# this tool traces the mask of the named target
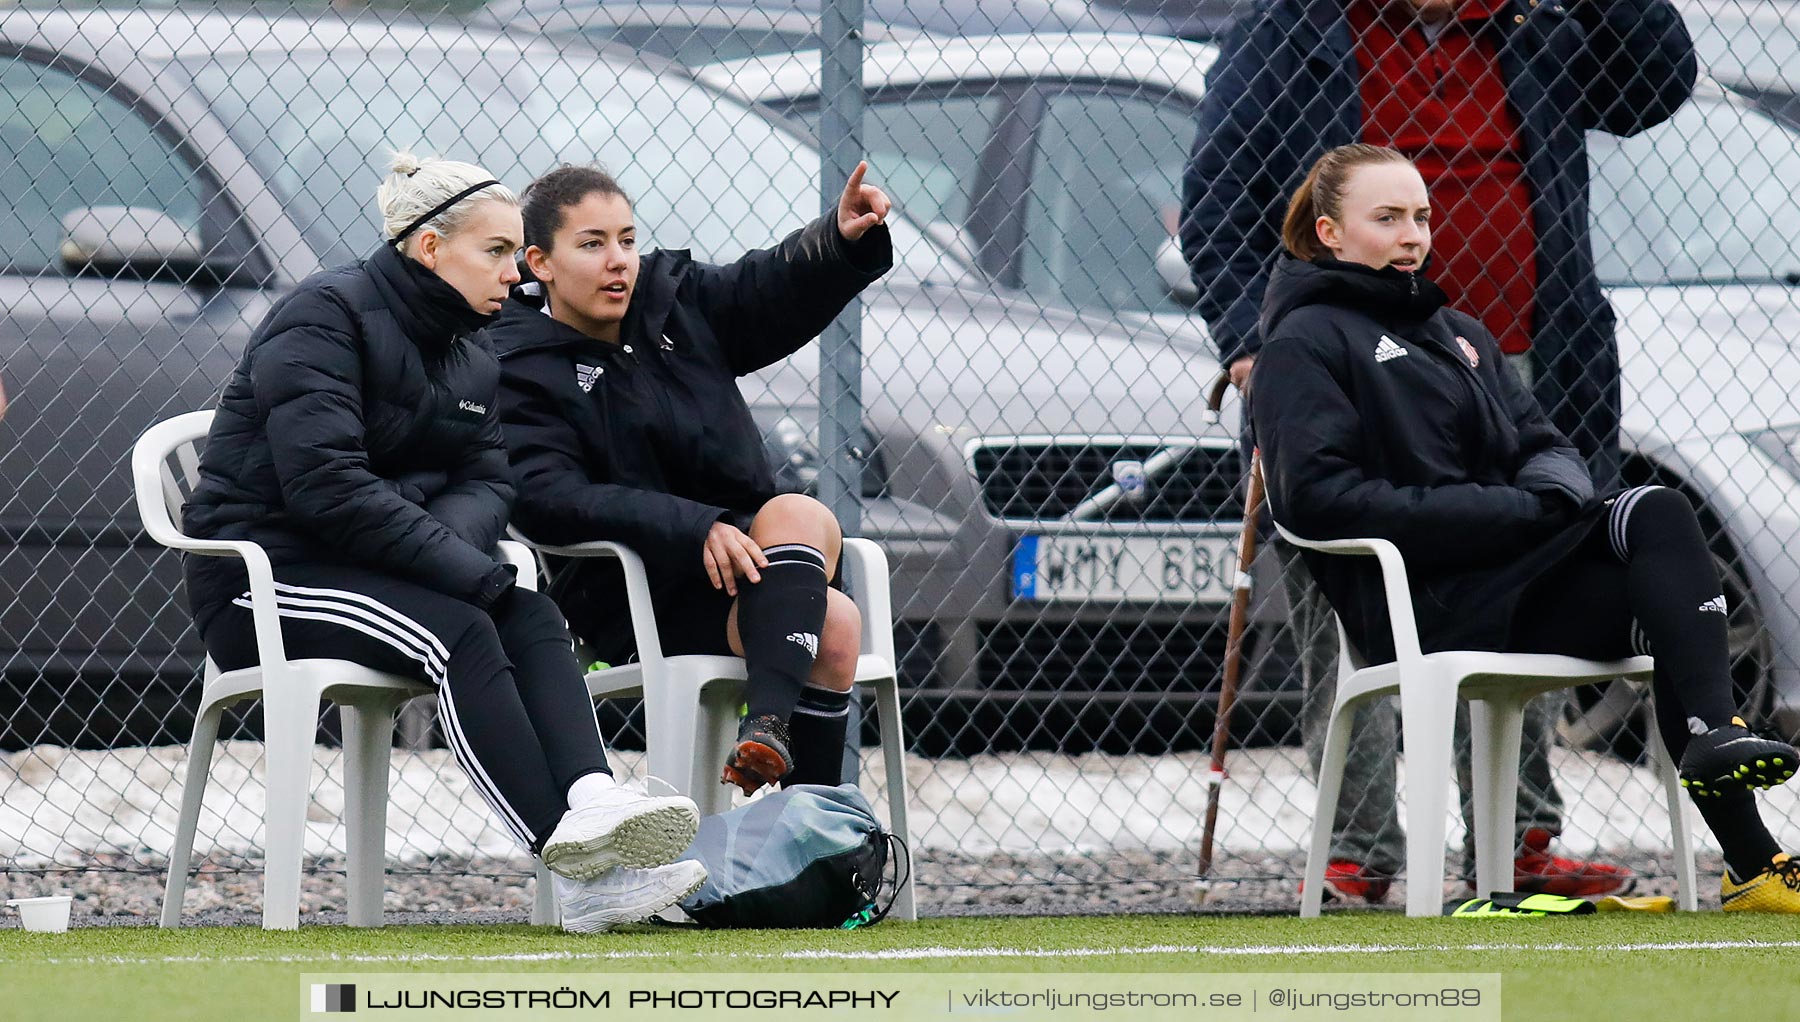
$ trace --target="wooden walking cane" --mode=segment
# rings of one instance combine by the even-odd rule
[[[1226,776],[1225,755],[1230,736],[1230,722],[1242,669],[1244,636],[1247,631],[1250,599],[1252,592],[1251,567],[1255,556],[1260,512],[1264,501],[1264,484],[1259,454],[1253,450],[1238,555],[1238,569],[1234,582],[1222,679],[1212,740],[1207,800],[1197,878],[1194,888],[1196,900],[1204,901],[1210,890],[1215,834],[1221,788]],[[1223,385],[1215,386],[1210,404],[1216,412],[1223,395]]]

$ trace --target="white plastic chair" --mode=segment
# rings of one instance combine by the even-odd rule
[[[1301,917],[1318,917],[1321,907],[1324,875],[1350,737],[1346,716],[1377,697],[1399,692],[1406,763],[1407,916],[1436,916],[1441,913],[1449,794],[1453,781],[1453,738],[1457,698],[1469,699],[1477,893],[1514,891],[1515,815],[1524,704],[1532,697],[1550,691],[1618,678],[1648,682],[1654,665],[1650,656],[1603,662],[1558,655],[1464,651],[1421,653],[1404,560],[1394,543],[1376,538],[1317,541],[1302,539],[1276,523],[1279,533],[1296,546],[1327,553],[1376,557],[1381,569],[1397,658],[1393,663],[1370,666],[1351,648],[1340,621],[1338,683],[1321,766],[1301,903]],[[1672,824],[1680,908],[1690,912],[1696,908],[1695,866],[1683,794],[1674,768],[1653,725],[1649,735],[1652,761],[1662,781]]]
[[[197,410],[151,426],[133,446],[132,468],[139,511],[145,530],[162,545],[194,554],[241,557],[247,570],[260,666],[221,673],[210,657],[206,660],[202,695],[196,717],[161,916],[161,927],[179,927],[194,838],[222,713],[234,703],[261,696],[264,706],[266,800],[263,928],[292,930],[298,926],[299,889],[314,743],[321,699],[339,704],[345,767],[348,921],[351,926],[381,926],[388,781],[395,710],[406,700],[436,691],[422,680],[375,671],[351,661],[286,658],[276,607],[271,566],[263,548],[252,542],[195,539],[182,533],[176,522],[185,496],[199,480],[196,442],[207,435],[214,412]],[[522,545],[503,540],[500,553],[519,570],[519,585],[536,588],[535,560]],[[533,923],[553,922],[553,898],[546,873],[540,863]]]
[[[559,547],[533,543],[515,531],[511,534],[543,554],[566,557],[611,557],[621,562],[639,660],[587,674],[588,689],[595,698],[644,698],[648,773],[695,800],[704,816],[729,810],[732,790],[719,783],[719,771],[734,742],[746,675],[745,661],[735,656],[663,655],[646,572],[639,555],[620,543],[601,541]],[[846,590],[861,611],[863,631],[855,683],[873,690],[876,700],[892,830],[911,852],[904,759],[887,558],[878,545],[866,539],[845,538],[841,557]],[[897,892],[891,916],[911,922],[918,919],[910,861],[904,864],[902,887]]]

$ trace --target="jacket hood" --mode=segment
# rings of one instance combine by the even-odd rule
[[[1259,333],[1265,344],[1286,317],[1298,309],[1313,305],[1334,305],[1354,309],[1386,322],[1416,322],[1426,319],[1447,303],[1447,296],[1436,284],[1421,275],[1388,268],[1378,269],[1328,258],[1307,262],[1284,253],[1278,258],[1265,291],[1258,324]]]
[[[541,300],[515,293],[514,298],[507,301],[491,326],[487,328],[486,335],[497,357],[503,359],[529,352],[566,347],[590,350],[614,347],[554,319],[543,311]]]
[[[504,358],[521,353],[569,345],[591,350],[616,348],[554,319],[543,311],[548,301],[543,285],[525,271],[521,260],[523,278],[487,333],[498,357]],[[642,258],[638,279],[621,330],[621,338],[652,337],[660,334],[674,306],[680,282],[691,259],[686,251],[655,250]]]
[[[494,322],[497,317],[475,311],[460,292],[432,270],[398,252],[393,246],[385,244],[364,261],[365,268],[395,320],[409,339],[423,350],[441,352],[455,339],[473,333]]]

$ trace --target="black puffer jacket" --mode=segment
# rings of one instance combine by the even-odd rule
[[[524,533],[541,542],[566,543],[603,539],[625,542],[642,556],[659,592],[703,583],[703,545],[712,524],[723,519],[741,525],[778,491],[758,431],[736,379],[785,358],[817,336],[857,293],[884,273],[892,264],[891,238],[881,225],[854,243],[846,242],[831,219],[820,219],[769,248],[719,267],[695,262],[685,250],[646,253],[618,345],[602,342],[554,320],[531,300],[511,301],[489,333],[502,367],[501,415],[519,494],[515,520]],[[577,633],[592,638],[603,622],[620,623],[625,599],[610,562],[579,562],[556,571],[552,591]]]
[[[1285,527],[1308,539],[1376,537],[1393,541],[1406,559],[1423,650],[1504,648],[1516,602],[1525,585],[1572,550],[1597,520],[1600,506],[1579,452],[1551,423],[1505,363],[1494,339],[1470,316],[1444,308],[1444,292],[1416,275],[1325,260],[1311,264],[1285,256],[1276,265],[1265,297],[1260,327],[1264,346],[1251,376],[1251,414],[1274,515]],[[1305,562],[1340,616],[1354,645],[1374,663],[1395,656],[1378,569],[1373,559],[1308,553]]]
[[[1697,73],[1695,50],[1676,4],[1668,0],[1511,0],[1480,28],[1504,82],[1506,107],[1517,120],[1517,143],[1530,191],[1537,280],[1531,324],[1536,394],[1562,430],[1587,454],[1593,477],[1606,487],[1619,475],[1620,368],[1611,310],[1596,274],[1589,227],[1587,131],[1631,136],[1670,118],[1692,94]],[[1199,307],[1226,362],[1257,351],[1260,290],[1279,240],[1287,202],[1316,160],[1333,147],[1364,140],[1363,74],[1347,0],[1267,0],[1237,18],[1219,44],[1197,116],[1199,130],[1183,182],[1181,243],[1201,292]]]
[[[274,564],[302,562],[348,563],[378,570],[486,607],[512,583],[513,572],[491,556],[507,519],[514,492],[502,444],[497,405],[498,365],[492,353],[472,334],[493,319],[474,312],[458,292],[433,272],[385,246],[361,263],[322,273],[303,282],[271,310],[224,389],[201,459],[201,480],[184,509],[185,529],[198,538],[249,539],[264,546]],[[190,602],[201,629],[217,609],[245,590],[242,564],[228,558],[188,557],[186,566]]]

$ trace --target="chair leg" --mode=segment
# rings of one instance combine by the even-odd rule
[[[189,746],[188,762],[174,843],[171,849],[160,922],[162,928],[175,928],[179,926],[191,859],[192,848],[206,787],[224,705],[216,704],[208,707],[197,717]]]
[[[695,737],[699,698],[695,683],[678,670],[669,670],[668,676],[644,687],[644,704],[646,720],[646,770],[649,775],[662,779],[688,797],[697,797],[692,766],[694,757],[692,746]]]
[[[1328,726],[1325,746],[1319,771],[1313,827],[1303,878],[1300,914],[1302,918],[1318,918],[1322,906],[1324,873],[1328,858],[1351,732],[1350,719],[1368,700],[1363,697],[1341,702],[1334,707]]]
[[[1401,684],[1402,725],[1406,768],[1407,892],[1406,912],[1409,917],[1439,916],[1442,902],[1449,793],[1453,783],[1453,736],[1457,698],[1455,686],[1448,680],[1416,669],[1413,677],[1403,677]]]
[[[1678,771],[1661,739],[1653,720],[1649,729],[1650,761],[1662,784],[1670,820],[1675,869],[1678,883],[1678,906],[1681,911],[1697,911],[1697,882],[1691,828],[1687,812],[1688,800],[1679,783]]]
[[[736,738],[743,689],[740,683],[715,680],[701,688],[697,698],[695,729],[691,731],[689,772],[694,784],[689,796],[695,800],[702,817],[731,810],[733,789],[721,783],[720,772]]]
[[[891,916],[909,922],[916,922],[918,918],[913,874],[912,843],[907,802],[908,795],[905,768],[906,747],[904,741],[897,679],[885,678],[874,683],[889,807],[890,829],[900,840],[909,861],[903,864],[905,881],[896,893]]]
[[[1515,890],[1514,854],[1519,762],[1523,719],[1523,700],[1507,694],[1495,698],[1471,700],[1471,756],[1474,809],[1477,895]]]
[[[345,818],[348,850],[347,899],[349,925],[355,927],[380,927],[383,923],[385,842],[395,705],[385,700],[365,705],[339,704],[345,763]]]
[[[318,685],[294,677],[285,684],[264,693],[265,759],[265,855],[263,929],[295,929],[298,925],[298,903],[313,750],[320,698]]]
[[[551,874],[541,861],[535,861],[535,876],[533,901],[530,922],[536,926],[557,926],[560,922],[560,911],[555,896]]]

